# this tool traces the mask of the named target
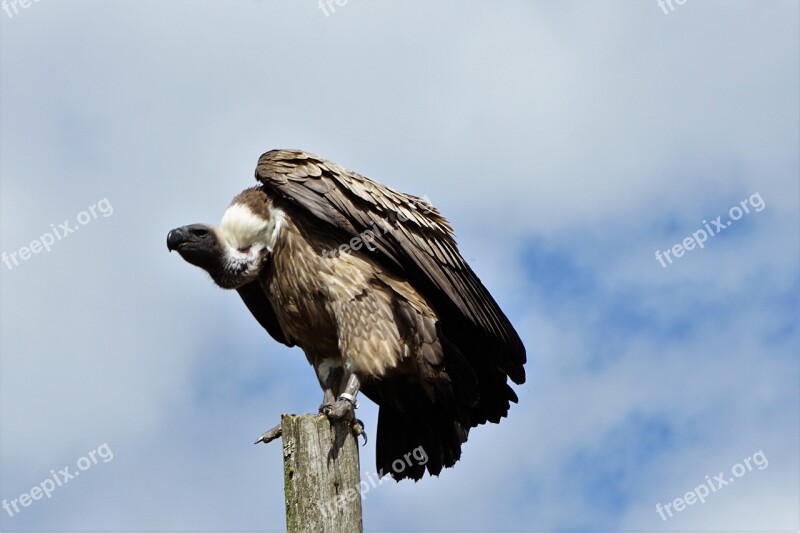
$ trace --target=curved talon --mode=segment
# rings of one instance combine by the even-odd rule
[[[364,441],[361,447],[366,446],[368,439],[364,424],[360,419],[355,419],[352,425],[353,431],[356,437],[363,436]]]

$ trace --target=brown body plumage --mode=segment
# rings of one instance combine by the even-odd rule
[[[327,398],[340,396],[351,373],[358,377],[362,392],[380,406],[377,435],[377,468],[398,478],[420,479],[426,468],[433,475],[457,462],[470,428],[488,421],[498,422],[518,398],[507,382],[524,383],[525,349],[511,324],[459,253],[448,222],[424,200],[392,190],[330,162],[302,151],[271,151],[261,156],[255,174],[261,184],[236,196],[219,229],[198,225],[173,230],[167,242],[189,261],[206,269],[220,286],[237,289],[250,310],[273,337],[286,345],[299,345],[314,368]],[[391,470],[392,463],[420,446],[429,460],[398,472]]]

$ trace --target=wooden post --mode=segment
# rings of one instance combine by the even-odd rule
[[[354,435],[349,422],[341,421],[331,424],[325,415],[284,415],[281,418],[283,448],[287,530],[290,533],[312,532],[337,533],[342,532],[362,533],[362,517],[358,441]]]

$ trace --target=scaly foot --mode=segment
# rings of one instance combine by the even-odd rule
[[[282,435],[282,429],[280,424],[279,424],[264,433],[254,444],[263,443],[268,443],[276,439]]]

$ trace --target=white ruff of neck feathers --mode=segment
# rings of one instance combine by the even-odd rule
[[[283,210],[271,208],[269,221],[254,213],[245,204],[233,204],[227,209],[222,218],[219,229],[219,236],[225,248],[229,261],[236,263],[248,263],[257,258],[262,250],[272,251],[279,234],[281,228],[285,223]]]

